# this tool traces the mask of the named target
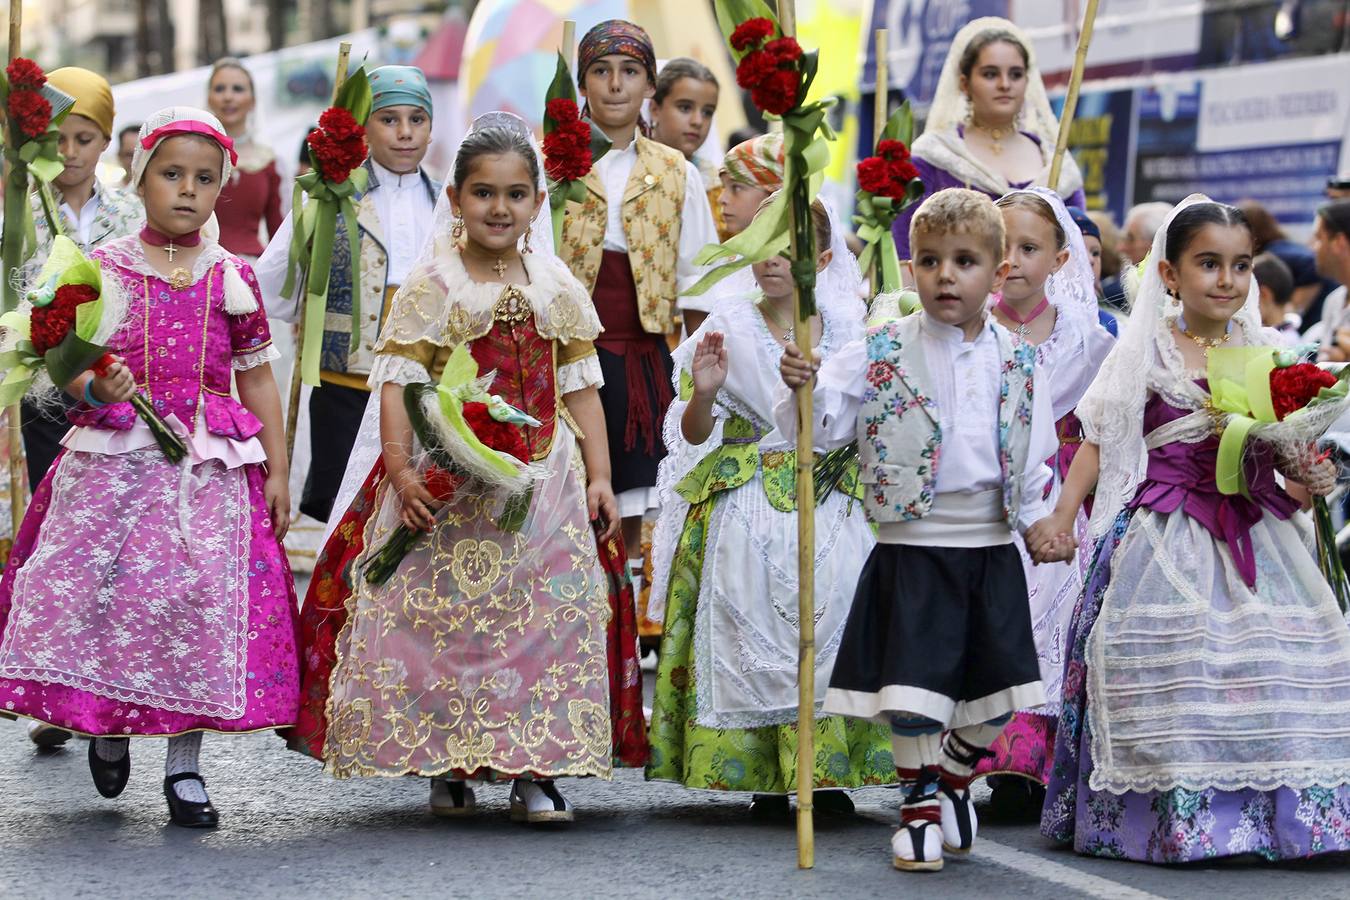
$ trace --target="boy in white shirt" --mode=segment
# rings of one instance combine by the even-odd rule
[[[942,869],[943,852],[968,853],[977,828],[969,787],[972,770],[1016,710],[1044,703],[1022,567],[1011,538],[1048,514],[1043,497],[1056,440],[1048,391],[1035,391],[1034,347],[1019,343],[987,313],[988,295],[1000,289],[1007,273],[1002,216],[985,194],[950,188],[925,201],[911,221],[912,264],[923,310],[870,328],[866,338],[840,351],[819,369],[814,394],[817,450],[857,443],[867,513],[877,527],[878,543],[863,569],[825,702],[825,711],[889,723],[897,772],[910,787],[892,843],[894,866],[906,871]],[[780,365],[783,381],[793,389],[812,378],[814,367],[789,343]],[[1037,563],[1072,558],[1073,540],[1063,534],[1031,550]],[[775,410],[778,427],[795,434],[795,404],[786,391]]]

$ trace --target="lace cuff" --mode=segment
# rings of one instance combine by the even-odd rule
[[[387,353],[382,353],[377,355],[366,383],[374,390],[387,383],[394,383],[402,385],[417,383],[427,383],[433,381],[425,365],[405,356]]]
[[[560,394],[564,395],[590,387],[601,387],[604,382],[597,355],[592,354],[558,367],[557,381]]]
[[[232,369],[237,372],[248,370],[281,358],[281,354],[274,344],[269,343],[265,346],[256,350],[236,355],[232,357]]]

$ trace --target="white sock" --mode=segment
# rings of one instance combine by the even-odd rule
[[[165,764],[166,777],[189,772],[195,773],[199,772],[199,755],[202,739],[202,732],[196,731],[169,738]],[[183,780],[174,785],[173,789],[180,799],[190,802],[203,803],[210,801],[202,783],[194,780]]]
[[[129,752],[129,739],[123,738],[100,738],[94,738],[94,748],[98,757],[105,762],[120,762]]]

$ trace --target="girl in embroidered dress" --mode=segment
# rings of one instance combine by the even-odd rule
[[[1060,197],[1048,189],[1036,187],[1009,192],[997,201],[1007,229],[1007,258],[1011,269],[1001,292],[993,295],[992,316],[1022,341],[1034,345],[1057,425],[1059,451],[1049,461],[1053,476],[1047,494],[1052,505],[1073,455],[1081,441],[1081,428],[1072,412],[1115,342],[1098,321],[1093,270],[1080,232]],[[1083,560],[1034,566],[1019,535],[1014,539],[1022,556],[1046,706],[1018,712],[977,768],[976,776],[991,775],[994,807],[1004,816],[1038,817],[1051,762],[1063,664],[1064,640],[1073,606],[1082,585]],[[1076,536],[1086,539],[1086,515],[1078,517]]]
[[[1219,450],[1205,377],[1209,347],[1272,344],[1261,327],[1250,230],[1239,211],[1195,194],[1177,207],[1155,239],[1129,324],[1077,409],[1086,433],[1052,516],[1026,535],[1034,554],[1052,534],[1069,532],[1089,489],[1096,485],[1090,526],[1099,542],[1069,631],[1061,716],[1041,830],[1087,854],[1154,862],[1187,862],[1246,853],[1279,860],[1350,848],[1350,632],[1309,552],[1310,538],[1293,501],[1276,483],[1276,468],[1321,495],[1334,485],[1334,465],[1315,461],[1306,448],[1346,406],[1336,403],[1269,427],[1274,443],[1256,442],[1245,452],[1246,495],[1222,495],[1215,482]]]
[[[668,602],[652,717],[650,779],[672,780],[693,788],[756,793],[751,808],[755,816],[784,817],[796,782],[797,659],[796,582],[783,563],[796,559],[795,452],[772,423],[783,343],[792,341],[792,282],[786,259],[776,257],[753,267],[759,290],[723,300],[696,333],[675,350],[677,400],[665,418],[667,452],[659,481],[661,509],[653,544],[655,567],[652,598],[657,617]],[[819,697],[822,702],[861,568],[874,542],[860,503],[855,464],[836,489],[819,499],[816,514],[820,540],[816,558]],[[862,277],[838,227],[819,200],[812,207],[822,271],[817,290],[821,312],[813,323],[812,344],[823,359],[863,335],[864,310],[857,291]],[[838,717],[817,719],[815,784],[820,788],[847,788],[896,780],[888,733],[879,725]],[[843,790],[823,790],[816,795],[819,808],[851,812],[852,804]]]
[[[549,233],[539,160],[523,121],[492,113],[478,121],[458,151],[449,195],[427,248],[394,299],[370,380],[380,408],[367,418],[347,475],[362,467],[363,484],[323,551],[302,614],[304,697],[300,724],[290,736],[292,747],[320,758],[336,777],[422,775],[432,778],[431,810],[447,817],[472,813],[476,801],[466,779],[511,777],[511,817],[528,822],[571,821],[573,809],[552,783],[555,776],[611,776],[611,712],[607,639],[611,578],[622,572],[622,552],[613,550],[610,571],[603,568],[591,520],[603,520],[602,542],[617,534],[619,517],[610,483],[604,419],[597,391],[601,379],[593,345],[600,324],[585,290],[552,253],[519,251]],[[438,380],[453,349],[467,346],[482,373],[496,372],[490,390],[543,424],[525,429],[532,461],[548,473],[534,488],[523,525],[513,533],[498,526],[504,498],[474,478],[454,486],[445,501],[434,498],[403,402],[404,385]],[[400,524],[425,532],[386,582],[372,585],[361,573],[370,551],[381,547]],[[636,645],[629,597],[628,667],[636,686]]]
[[[174,823],[205,828],[218,822],[196,764],[203,731],[246,732],[293,724],[298,696],[291,574],[280,541],[288,525],[287,469],[278,394],[268,361],[275,357],[251,268],[199,234],[233,165],[232,144],[215,118],[202,110],[176,106],[158,112],[141,127],[132,178],[145,205],[147,223],[140,233],[110,241],[91,254],[102,266],[105,302],[125,315],[108,345],[123,360],[102,377],[87,372],[65,389],[84,401],[72,411],[63,454],[36,490],[0,589],[0,707],[92,737],[88,759],[97,790],[108,798],[122,793],[130,773],[129,736],[170,736],[164,789]],[[138,388],[188,444],[189,459],[170,464],[126,399]],[[241,401],[231,398],[231,374]]]

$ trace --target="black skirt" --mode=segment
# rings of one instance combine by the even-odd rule
[[[30,491],[34,492],[62,449],[61,441],[72,426],[67,419],[67,412],[76,406],[78,402],[62,392],[60,405],[37,405],[25,400],[21,403],[21,426]]]
[[[632,489],[655,487],[660,463],[666,453],[660,430],[668,407],[673,364],[663,338],[655,338],[637,370],[639,378],[632,377],[636,369],[626,355],[619,355],[599,346],[596,350],[604,382],[599,394],[605,417],[611,467],[611,485],[616,495]],[[635,425],[629,423],[634,414],[634,393],[641,393],[643,399],[636,405],[643,410],[644,421]]]
[[[1013,544],[971,548],[877,544],[864,566],[839,650],[825,704],[825,711],[888,722],[892,713],[918,714],[952,727],[987,721],[1044,702],[1022,562]]]

